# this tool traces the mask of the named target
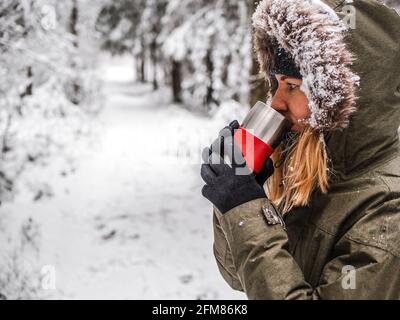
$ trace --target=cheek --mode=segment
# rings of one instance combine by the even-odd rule
[[[291,111],[295,119],[301,119],[308,118],[310,115],[310,111],[308,105],[308,100],[306,96],[302,93],[300,93],[292,100],[291,107]]]

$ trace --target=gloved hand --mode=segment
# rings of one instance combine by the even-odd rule
[[[218,137],[212,144],[210,148],[205,148],[202,155],[204,163],[201,168],[201,175],[206,184],[202,189],[203,196],[212,202],[221,213],[225,213],[237,206],[252,200],[266,197],[263,185],[268,178],[273,172],[273,164],[271,159],[267,160],[260,174],[256,175],[247,167],[240,149],[234,140],[234,130],[239,128],[239,124],[236,120],[226,127],[221,130]],[[229,166],[224,160],[224,156],[228,156],[231,166]]]
[[[224,151],[228,151],[227,157],[231,159],[233,153],[236,160],[236,164],[245,171],[247,169],[250,175],[250,170],[245,165],[245,160],[240,149],[237,144],[233,144],[232,141],[235,129],[236,131],[240,126],[237,120],[234,120],[227,126],[222,129],[219,133],[218,137],[213,142],[209,148],[208,147],[203,150],[202,158],[205,163],[208,163],[211,152],[224,158]],[[260,172],[254,176],[256,180],[262,187],[268,178],[273,174],[274,170],[274,165],[272,160],[269,157],[264,164]],[[215,160],[219,160],[219,157],[215,159]],[[226,140],[226,143],[223,141]]]

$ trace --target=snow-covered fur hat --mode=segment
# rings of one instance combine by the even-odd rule
[[[356,110],[356,98],[355,91],[360,79],[350,69],[353,59],[352,55],[346,47],[345,38],[347,28],[334,11],[329,6],[318,0],[263,0],[259,4],[253,16],[254,38],[254,46],[262,72],[271,85],[271,68],[273,53],[280,47],[287,51],[293,58],[301,73],[303,82],[301,89],[308,98],[311,117],[303,121],[320,132],[347,127],[349,122],[349,115]]]

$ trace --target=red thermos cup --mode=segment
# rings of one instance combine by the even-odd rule
[[[284,133],[290,129],[292,123],[281,114],[271,107],[270,102],[268,105],[262,102],[258,101],[248,113],[239,129],[236,130],[234,137],[236,142],[240,147],[245,160],[248,167],[253,170],[256,174],[260,172],[266,160],[270,157],[274,150],[280,143],[282,140]]]

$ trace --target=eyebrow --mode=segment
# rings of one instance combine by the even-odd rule
[[[297,79],[297,78],[284,75],[285,76],[282,76],[281,80],[283,80],[283,81],[288,79],[291,80],[296,80],[297,81],[301,79]]]

